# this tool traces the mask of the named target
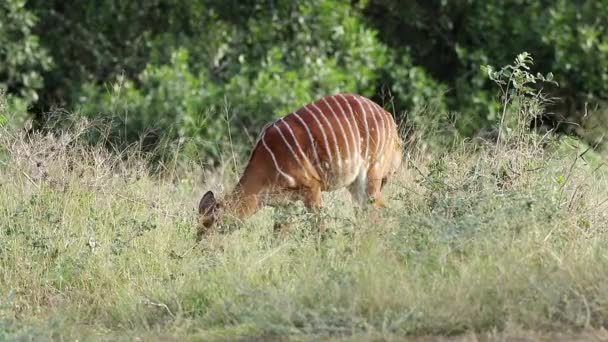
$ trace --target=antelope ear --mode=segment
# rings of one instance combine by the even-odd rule
[[[217,202],[214,195],[212,191],[207,191],[203,196],[200,201],[199,204],[199,214],[202,215],[207,216],[213,213],[213,211],[215,208],[217,204]]]

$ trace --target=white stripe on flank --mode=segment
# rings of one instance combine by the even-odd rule
[[[383,153],[384,154],[388,153],[392,139],[391,138],[392,136],[391,131],[390,120],[390,116],[386,114],[388,113],[383,113],[383,119],[385,122],[386,129],[385,138],[385,145]]]
[[[296,183],[294,178],[288,174],[282,171],[278,164],[277,160],[274,154],[270,148],[268,146],[265,141],[265,139],[266,131],[264,131],[260,140],[267,151],[270,155],[273,161],[275,168],[279,174],[283,176],[288,182],[291,187],[295,187]]]
[[[309,159],[304,150],[300,145],[297,138],[296,138],[295,134],[289,124],[282,118],[280,121],[286,126],[289,132],[295,143],[295,144],[299,151],[303,159],[314,169],[314,165],[312,163]],[[305,168],[305,172],[308,173],[306,170]],[[303,167],[302,163],[301,166]]]
[[[350,133],[351,138],[350,142],[352,142],[353,146],[352,145],[353,149],[355,148],[356,140],[353,128],[352,127],[351,122],[346,113],[339,100],[337,100],[337,96],[341,96],[339,95],[332,97],[332,98],[337,105],[348,126],[348,129]],[[349,146],[349,155],[352,157],[356,152],[352,151]]]
[[[359,99],[355,94],[353,97],[357,102],[359,106],[362,111],[361,116],[362,116],[364,120],[365,130],[364,134],[365,134],[366,141],[365,160],[367,166],[369,163],[369,139],[370,135],[369,128],[367,120],[367,114],[364,109],[362,104]]]
[[[341,122],[337,115],[329,103],[326,99],[327,98],[322,98],[323,101],[329,109],[333,115],[339,127],[344,141],[345,141],[346,145],[346,149],[347,156],[345,157],[347,162],[351,159],[351,155],[350,144],[345,131]],[[333,103],[337,102],[334,97],[329,98],[335,102]],[[338,143],[336,140],[336,145],[338,145]]]
[[[254,145],[258,145],[257,144],[260,140],[263,134],[264,134],[268,127],[269,127],[275,123],[275,121],[271,121],[273,122],[269,122],[264,125],[261,130],[257,137]]]
[[[393,117],[388,111],[384,111],[384,116],[386,120],[387,131],[386,132],[386,148],[387,150],[391,148],[392,143],[397,136],[395,135],[396,127]],[[387,151],[388,154],[391,151]]]
[[[287,124],[288,123],[284,122],[283,117],[276,122],[273,126],[277,131],[281,137],[287,147],[288,147],[294,158],[298,163],[301,168],[303,169],[305,174],[307,175],[306,169],[305,169],[301,160],[291,145],[283,134],[281,130],[276,124],[281,122],[285,124],[291,130]],[[296,142],[297,144],[297,139]]]
[[[310,142],[311,150],[312,148],[315,158],[315,162],[318,166],[320,164],[320,160],[318,155],[317,148],[314,138],[307,124],[306,123],[300,116],[297,112],[293,112],[292,114],[297,118],[304,127],[308,135]]]
[[[306,111],[317,123],[322,133],[324,139],[325,145],[325,149],[326,149],[330,164],[333,164],[333,158],[330,150],[328,141],[327,136],[323,127],[321,123],[314,113],[309,110],[308,105],[301,108]]]
[[[343,110],[346,119],[352,134],[353,142],[358,148],[357,153],[360,158],[362,151],[362,146],[361,134],[356,120],[354,116],[354,112],[350,104],[346,98],[341,94],[336,95],[344,100],[350,111],[351,112],[347,113]],[[356,137],[353,131],[351,123],[351,117],[354,121],[354,126],[357,130]],[[340,106],[341,110],[343,108]]]
[[[380,152],[381,157],[381,161],[385,160],[384,159],[384,156],[386,152],[386,149],[390,140],[389,138],[390,136],[388,123],[386,119],[386,115],[382,112],[380,112],[380,116],[378,116],[382,119],[383,127],[383,141],[382,148]]]
[[[368,99],[364,99],[363,102],[365,103],[368,110],[374,122],[376,134],[374,152],[373,159],[374,161],[378,157],[378,153],[379,145],[381,141],[379,125],[376,117],[376,113],[367,100]]]
[[[337,164],[339,172],[341,171],[342,167],[342,159],[338,141],[333,127],[330,122],[327,118],[325,113],[314,103],[311,103],[311,105],[319,114],[324,120],[328,127],[334,140],[335,149],[337,158]]]
[[[381,140],[382,143],[379,151],[378,158],[381,163],[384,155],[384,151],[388,141],[388,134],[385,117],[385,112],[383,108],[377,104],[370,100],[371,105],[376,108],[376,113],[378,116],[378,120],[382,121],[381,122],[382,129]]]
[[[374,102],[368,99],[369,105],[375,110],[374,114],[381,123],[382,130],[378,129],[379,133],[379,141],[381,144],[376,155],[376,160],[382,160],[385,146],[387,141],[387,132],[384,118],[384,109]]]

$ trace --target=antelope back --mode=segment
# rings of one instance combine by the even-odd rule
[[[349,185],[362,173],[367,177],[385,178],[393,169],[400,159],[400,141],[395,123],[391,115],[376,103],[362,96],[353,94],[338,94],[316,100],[281,118],[266,125],[258,137],[257,142],[244,173],[244,179],[250,173],[260,184],[276,183],[288,188],[308,187],[311,182],[319,182],[323,190],[331,190]]]

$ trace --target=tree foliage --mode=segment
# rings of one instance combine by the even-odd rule
[[[266,0],[262,1],[210,0],[191,2],[168,0],[133,1],[107,0],[101,6],[92,2],[67,3],[57,0],[7,0],[0,4],[0,86],[8,92],[7,112],[21,114],[11,122],[22,122],[27,112],[43,122],[48,111],[58,107],[93,118],[113,118],[116,129],[111,136],[117,143],[137,142],[142,135],[154,145],[162,137],[178,141],[190,151],[216,157],[219,151],[218,142],[227,138],[229,126],[235,129],[234,140],[243,142],[255,135],[263,123],[284,114],[317,97],[341,91],[357,92],[374,98],[399,116],[417,125],[447,126],[447,113],[456,112],[449,124],[460,135],[469,136],[485,128],[497,126],[501,110],[495,89],[481,66],[508,64],[523,50],[531,53],[535,60],[534,70],[545,74],[552,70],[560,87],[549,86],[548,91],[567,100],[555,107],[573,120],[580,119],[585,102],[600,104],[608,98],[608,1],[528,0],[403,1],[387,0],[343,1],[317,0]]]
[[[8,100],[6,113],[10,113],[11,121],[22,124],[27,114],[27,107],[39,100],[39,95],[44,81],[41,73],[51,67],[52,61],[45,48],[41,43],[40,38],[34,31],[38,19],[32,12],[25,8],[26,0],[6,0],[0,3],[0,88],[0,92],[7,91],[11,94]]]

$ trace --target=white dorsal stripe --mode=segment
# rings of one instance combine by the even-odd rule
[[[363,117],[364,125],[364,130],[366,131],[362,133],[365,135],[366,142],[366,146],[364,159],[367,165],[368,164],[369,164],[369,140],[370,135],[368,123],[367,118],[367,114],[363,107],[363,106],[357,95],[352,96],[357,102],[362,112],[361,115]]]
[[[318,155],[317,148],[314,138],[307,124],[306,123],[300,116],[297,112],[295,112],[291,113],[295,116],[304,127],[306,131],[310,141],[310,145],[315,157],[315,162],[318,166],[320,164],[320,160]]]
[[[267,144],[266,145],[265,138],[266,132],[265,130],[262,134],[261,141],[263,145],[271,157],[273,161],[275,168],[279,174],[283,176],[288,182],[291,186],[295,186],[296,183],[294,178],[288,174],[286,173],[279,167],[278,162],[274,154]]]
[[[342,99],[344,100],[350,111],[349,114],[345,113],[345,117],[347,118],[347,121],[352,131],[351,120],[351,119],[354,120],[354,126],[356,130],[356,136],[353,132],[353,142],[358,148],[357,153],[359,157],[361,157],[362,151],[362,142],[360,130],[357,121],[354,116],[354,112],[352,107],[345,96],[341,94],[337,95]]]
[[[326,114],[314,103],[311,104],[311,105],[323,119],[327,125],[328,129],[329,129],[334,140],[335,150],[336,153],[338,170],[342,170],[342,158],[339,146],[339,143],[336,136],[334,128],[331,123],[327,118]]]
[[[346,133],[340,120],[335,112],[329,103],[325,98],[322,98],[323,102],[324,102],[331,112],[338,125],[344,141],[346,145],[346,157],[344,157],[348,160],[351,159],[351,153],[349,140],[346,135]],[[332,97],[329,99],[332,99],[334,103],[335,102],[337,101]],[[338,144],[336,140],[337,146]]]
[[[323,126],[315,114],[308,109],[308,106],[304,106],[302,109],[304,110],[315,120],[319,127],[322,133],[324,139],[325,147],[329,160],[330,164],[333,164],[333,158],[331,154],[331,152],[328,141],[327,136],[324,129],[323,130]]]
[[[297,154],[280,129],[277,124],[278,123],[282,122],[282,123],[286,124],[283,119],[283,117],[276,122],[273,126],[279,134],[281,137],[283,141],[288,148],[292,154],[292,155],[297,162],[299,166],[303,169],[305,174],[307,175],[306,169],[303,164],[300,158]]]
[[[302,157],[310,167],[314,168],[314,166],[306,154],[304,150],[301,146],[291,127],[288,122],[283,119],[279,120],[286,126],[291,136],[294,141],[296,146]],[[302,164],[300,166],[304,167]]]

